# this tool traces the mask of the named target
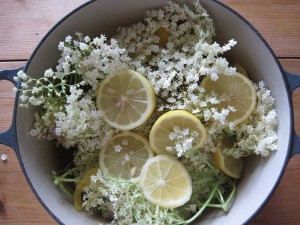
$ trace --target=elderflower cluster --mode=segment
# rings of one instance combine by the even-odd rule
[[[156,94],[165,100],[166,104],[162,105],[158,110],[163,110],[184,109],[189,110],[192,105],[201,105],[204,100],[202,97],[203,89],[199,87],[199,83],[204,75],[210,76],[214,80],[218,79],[218,74],[232,75],[236,72],[236,68],[230,67],[228,61],[224,58],[220,56],[233,47],[237,41],[231,40],[223,46],[213,41],[215,34],[213,21],[199,3],[194,4],[196,9],[192,10],[186,6],[182,7],[174,3],[168,2],[162,10],[150,10],[146,12],[145,23],[139,23],[135,24],[130,27],[121,27],[116,37],[122,47],[127,48],[128,53],[132,58],[131,67],[142,74],[144,74],[153,86]],[[168,43],[164,46],[159,46],[159,38],[157,33],[161,29],[168,37]]]
[[[177,152],[177,156],[179,157],[183,156],[186,152],[192,149],[193,142],[196,137],[199,136],[198,132],[194,131],[190,131],[189,127],[182,130],[181,130],[179,126],[175,126],[173,129],[173,130],[169,135],[169,139],[176,145],[172,146],[167,146],[166,149],[167,151],[172,152]]]
[[[129,181],[110,177],[98,170],[97,174],[91,177],[91,183],[85,190],[83,206],[88,213],[92,214],[98,212],[105,218],[113,218],[113,220],[107,224],[114,225],[126,225],[131,224],[135,225],[144,224],[162,225],[169,224],[182,224],[185,220],[174,214],[172,209],[168,209],[153,205],[145,199],[142,190],[136,184]]]
[[[33,128],[30,132],[31,135],[48,140],[54,140],[60,145],[66,148],[76,148],[74,155],[74,163],[83,171],[90,167],[95,161],[100,150],[117,131],[104,122],[103,117],[96,107],[94,100],[96,96],[96,89],[103,78],[107,75],[128,68],[129,58],[125,49],[119,47],[117,42],[113,38],[107,43],[107,38],[103,35],[92,39],[87,36],[83,38],[81,34],[77,34],[78,39],[74,40],[71,36],[67,36],[64,42],[60,42],[58,47],[61,52],[61,56],[55,71],[48,69],[41,78],[37,79],[30,77],[20,70],[14,80],[22,79],[20,91],[20,106],[27,107],[29,104],[35,106],[41,106],[43,110],[35,114],[35,123]]]
[[[59,65],[55,68],[59,71],[64,75],[73,74],[78,74],[85,82],[91,86],[92,90],[96,90],[100,81],[108,74],[114,74],[119,71],[129,68],[128,65],[130,59],[127,54],[126,49],[119,47],[118,42],[114,39],[110,39],[108,44],[106,36],[102,35],[93,39],[87,36],[83,38],[79,32],[78,36],[79,40],[72,40],[71,36],[66,36],[65,42],[61,42],[58,49],[62,51],[60,60],[59,61]]]
[[[257,94],[257,104],[255,110],[247,121],[235,130],[236,136],[236,141],[233,148],[227,149],[226,152],[231,155],[235,156],[237,158],[248,155],[253,154],[264,156],[268,156],[271,152],[277,150],[277,136],[276,132],[277,122],[276,117],[277,115],[274,107],[275,99],[271,95],[270,90],[266,89],[264,81],[260,81],[255,87]]]

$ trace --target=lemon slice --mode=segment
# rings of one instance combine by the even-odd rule
[[[149,158],[153,156],[153,153],[149,145],[148,140],[141,136],[137,134],[130,132],[126,132],[115,135],[101,151],[99,156],[99,160],[101,171],[110,175],[117,178],[130,179],[138,177],[140,173],[142,167]]]
[[[96,167],[89,170],[85,173],[83,178],[76,186],[74,193],[74,204],[75,208],[79,211],[83,211],[82,200],[82,194],[84,190],[85,187],[90,185],[90,178],[91,176],[96,174],[99,167]]]
[[[237,72],[236,74],[231,76],[219,75],[219,79],[215,81],[211,81],[210,77],[205,77],[201,83],[201,86],[204,87],[207,93],[210,94],[214,92],[221,97],[225,101],[219,102],[221,103],[215,106],[220,112],[224,108],[228,108],[228,106],[232,106],[237,111],[233,112],[230,112],[227,118],[228,122],[233,122],[237,125],[245,121],[251,114],[255,108],[256,104],[256,92],[253,83],[245,76]]]
[[[145,198],[150,202],[156,205],[166,208],[175,208],[183,205],[190,199],[192,192],[192,183],[191,178],[185,167],[176,159],[170,156],[164,155],[159,155],[149,159],[145,164],[142,169],[139,182],[144,194]]]
[[[236,67],[237,72],[238,72],[247,77],[248,79],[249,77],[247,70],[241,65],[235,62],[234,64],[233,62],[233,66]]]
[[[232,138],[228,137],[228,138],[225,137],[222,141],[214,155],[214,160],[218,168],[227,175],[229,176],[237,179],[241,177],[242,173],[243,165],[243,159],[241,158],[237,159],[232,156],[223,154],[223,149],[229,148],[229,147],[233,145],[233,143]]]
[[[171,34],[166,28],[161,27],[157,29],[154,33],[154,35],[158,36],[160,38],[159,42],[159,46],[163,48],[165,48],[168,42],[168,40]]]
[[[181,154],[190,149],[195,149],[200,147],[204,145],[206,141],[207,137],[207,132],[201,122],[197,117],[190,113],[186,111],[182,110],[173,110],[175,111],[170,111],[162,115],[158,119],[154,124],[150,132],[149,138],[149,142],[152,149],[156,154],[163,154],[176,155],[181,156]],[[190,144],[186,144],[186,143],[190,141]]]
[[[101,83],[97,91],[97,98],[96,103],[98,108],[103,114],[105,121],[112,127],[122,130],[130,130],[143,124],[151,115],[155,106],[155,96],[153,88],[147,79],[142,75],[132,70],[125,70],[116,74],[108,75]]]

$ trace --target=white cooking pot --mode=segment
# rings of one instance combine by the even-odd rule
[[[216,25],[217,41],[223,43],[233,38],[239,43],[232,49],[228,55],[230,59],[244,65],[254,81],[264,80],[267,86],[271,91],[276,100],[276,107],[278,115],[278,151],[273,153],[269,158],[254,157],[246,163],[244,175],[238,186],[237,194],[231,209],[228,213],[224,214],[217,210],[209,213],[201,217],[195,224],[230,225],[238,225],[248,223],[268,200],[277,186],[290,157],[299,151],[300,139],[294,132],[293,113],[291,94],[296,87],[300,85],[300,79],[284,71],[269,46],[254,27],[235,11],[215,0],[201,0],[202,5],[208,10]],[[18,95],[17,93],[12,126],[5,132],[0,134],[0,142],[13,148],[16,152],[24,173],[33,191],[46,210],[61,224],[87,225],[98,224],[99,219],[76,211],[71,201],[53,184],[52,171],[60,169],[63,163],[59,161],[60,157],[60,151],[56,150],[55,145],[46,141],[41,141],[29,135],[34,122],[34,108],[26,109],[17,107]],[[144,17],[144,10],[161,7],[167,1],[161,0],[99,0],[86,3],[68,15],[49,31],[37,47],[23,69],[29,74],[40,78],[46,69],[55,66],[60,56],[57,48],[59,41],[64,40],[65,36],[79,31],[91,37],[98,36],[103,33],[110,37],[119,25],[128,25],[140,20]],[[0,71],[0,79],[6,79],[12,81],[15,85],[20,86],[12,78],[18,70]],[[193,1],[175,1],[192,5]]]

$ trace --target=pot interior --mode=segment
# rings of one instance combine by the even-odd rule
[[[233,38],[239,43],[232,49],[228,56],[231,61],[239,63],[245,67],[251,78],[256,82],[263,80],[271,91],[276,100],[276,107],[278,115],[278,151],[267,158],[253,157],[247,161],[243,178],[239,183],[236,197],[230,211],[225,214],[218,211],[213,211],[200,218],[195,224],[242,224],[249,219],[266,200],[276,184],[285,166],[289,150],[289,142],[291,134],[292,121],[291,114],[291,106],[282,72],[270,49],[252,28],[234,12],[217,2],[209,0],[201,0],[202,5],[206,8],[215,21],[217,33],[217,42],[224,43]],[[140,20],[144,17],[144,10],[161,7],[167,1],[159,0],[148,1],[132,0],[115,1],[103,0],[88,3],[71,14],[60,23],[48,34],[35,51],[27,65],[27,73],[36,77],[40,77],[46,69],[55,67],[59,58],[59,53],[57,49],[58,43],[68,35],[73,35],[78,31],[91,37],[98,36],[103,33],[110,37],[119,25],[128,25]],[[21,159],[21,163],[32,186],[42,203],[55,217],[60,222],[66,224],[98,224],[100,218],[95,218],[76,211],[71,200],[67,197],[53,184],[52,171],[60,169],[62,165],[61,158],[54,144],[31,137],[29,133],[34,123],[34,108],[27,109],[17,108],[17,127],[18,141]],[[185,2],[191,6],[194,1],[176,1],[180,3]]]

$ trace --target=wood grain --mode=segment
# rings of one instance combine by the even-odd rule
[[[0,60],[26,60],[30,55],[39,42],[50,29],[63,17],[78,6],[87,1],[85,0],[74,0],[70,1],[66,0],[49,0],[45,1],[35,0],[1,0],[0,7],[0,35],[1,33],[0,42]]]
[[[300,49],[300,1],[296,0],[262,0],[223,0],[224,3],[231,7],[239,13],[249,21],[263,36],[270,45],[273,50],[278,57],[299,57]]]
[[[44,35],[60,18],[85,1],[81,0],[49,0],[45,1],[33,0],[0,0],[0,69],[16,68],[23,65],[35,47]],[[279,58],[284,69],[292,73],[300,74],[300,0],[294,0],[224,0],[225,4],[229,5],[245,17],[259,30],[269,43]],[[23,225],[47,225],[58,224],[45,210],[40,204],[30,189],[18,163],[15,153],[6,146],[0,145],[0,154],[6,153],[9,159],[5,162],[0,161],[0,225]],[[296,225],[300,224],[300,154],[290,160],[282,179],[272,198],[250,224],[254,225],[279,224]],[[12,86],[9,82],[0,81],[0,131],[6,130],[10,124],[13,107],[14,95],[11,90]],[[300,88],[293,94],[293,101],[295,116],[295,129],[300,135]]]

